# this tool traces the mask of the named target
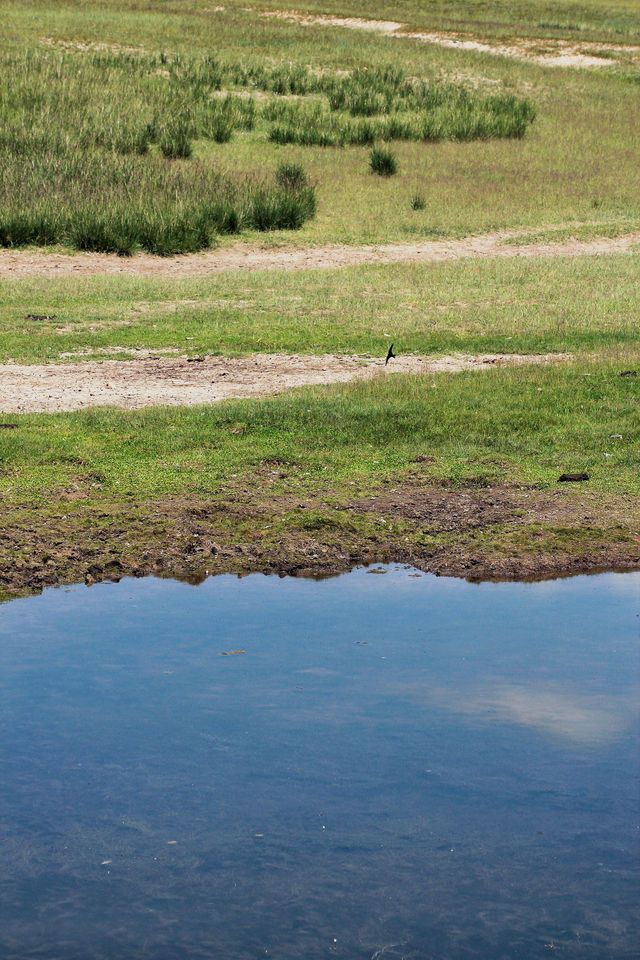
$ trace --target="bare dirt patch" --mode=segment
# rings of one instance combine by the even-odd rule
[[[399,22],[348,17],[313,16],[287,11],[264,11],[260,16],[281,19],[307,26],[333,26],[379,33],[395,38],[412,39],[453,49],[479,52],[531,62],[550,67],[596,68],[615,65],[616,59],[608,54],[622,53],[633,59],[640,58],[640,47],[632,45],[620,45],[587,41],[577,43],[560,39],[542,38],[519,38],[508,44],[472,38],[465,34],[453,32],[435,31],[424,32],[403,30],[404,24]]]
[[[283,10],[281,11],[264,11],[259,14],[265,18],[281,19],[286,21],[299,23],[303,25],[322,25],[344,27],[372,32],[393,33],[400,29],[403,25],[401,22],[367,19],[356,17],[336,17],[307,15]]]
[[[399,356],[386,367],[383,359],[366,356],[318,356],[263,354],[239,358],[209,357],[150,358],[80,362],[69,364],[29,365],[8,364],[0,366],[0,411],[7,413],[38,413],[67,412],[89,407],[109,405],[131,409],[157,405],[191,405],[274,394],[299,386],[343,382],[394,373],[415,374],[489,369],[496,366],[556,362],[568,359],[570,355],[511,355],[489,354],[478,356],[461,355],[437,357]]]
[[[7,249],[0,251],[0,278],[44,277],[48,278],[107,274],[168,277],[206,276],[220,272],[235,271],[334,269],[359,265],[446,262],[469,258],[570,257],[616,254],[630,251],[640,243],[640,232],[632,232],[613,238],[604,237],[588,240],[510,245],[505,241],[518,237],[526,239],[527,231],[510,231],[444,241],[417,241],[411,243],[351,246],[337,245],[269,250],[238,245],[229,248],[173,257],[162,257],[140,254],[127,258],[111,254],[84,253],[72,254],[51,253],[44,249],[18,251]]]
[[[110,43],[94,41],[74,41],[51,37],[41,37],[41,43],[45,46],[53,47],[81,52],[106,52],[116,54],[126,54],[141,55],[148,52],[143,46],[128,46],[116,43]]]
[[[613,57],[604,56],[605,53],[625,52],[629,55],[637,56],[640,52],[636,47],[621,48],[610,45],[586,42],[577,44],[561,40],[519,38],[511,44],[507,45],[467,38],[464,34],[437,32],[420,33],[397,31],[393,36],[408,38],[453,49],[473,51],[535,63],[550,67],[597,68],[615,65],[616,61]]]

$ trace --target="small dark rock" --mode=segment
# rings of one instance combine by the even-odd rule
[[[633,370],[626,370],[628,371],[624,371],[619,374],[620,377],[629,377],[631,376],[636,377],[637,375],[637,371]]]
[[[589,480],[589,475],[583,472],[581,473],[563,473],[559,478],[558,482],[576,482],[585,481]]]
[[[0,429],[16,429],[18,428],[18,424],[10,423],[0,423]]]

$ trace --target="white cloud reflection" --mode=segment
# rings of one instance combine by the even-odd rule
[[[477,691],[468,690],[462,695],[439,691],[435,698],[454,712],[491,721],[514,723],[531,728],[540,733],[581,746],[601,746],[610,744],[621,737],[630,727],[640,712],[638,696],[629,692],[619,697],[613,698],[603,695],[578,695],[533,685],[503,683]]]

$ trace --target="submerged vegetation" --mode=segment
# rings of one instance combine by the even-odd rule
[[[522,136],[535,114],[530,102],[510,96],[484,96],[459,85],[410,80],[399,68],[359,69],[344,78],[289,64],[276,66],[224,63],[211,56],[194,57],[126,52],[48,49],[5,55],[0,64],[0,245],[9,246],[62,243],[81,249],[128,254],[138,249],[166,255],[210,247],[217,235],[243,230],[297,229],[316,212],[315,189],[303,172],[268,182],[256,174],[243,177],[220,173],[216,164],[193,155],[196,140],[228,143],[235,131],[251,131],[260,123],[265,136],[273,142],[318,145],[371,144],[376,140],[438,140]],[[262,102],[250,95],[251,90],[274,94]]]

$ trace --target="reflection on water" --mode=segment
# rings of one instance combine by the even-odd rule
[[[628,693],[613,699],[606,695],[577,696],[562,689],[547,689],[535,679],[532,683],[515,685],[502,683],[478,690],[465,690],[462,694],[446,689],[436,694],[433,690],[430,695],[434,701],[438,700],[443,708],[492,721],[521,724],[570,744],[600,746],[612,743],[629,729],[638,715],[640,702],[637,691],[631,687]]]
[[[385,577],[358,571],[327,582],[219,577],[196,587],[151,579],[53,591],[0,607],[0,956],[2,960],[193,959],[416,960],[563,957],[622,960],[638,957],[638,641],[640,576],[608,575],[534,584],[473,585],[390,569]]]

